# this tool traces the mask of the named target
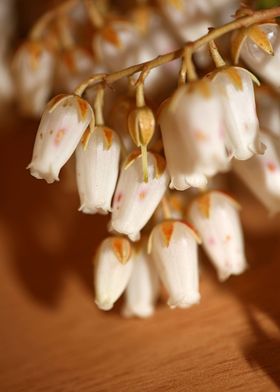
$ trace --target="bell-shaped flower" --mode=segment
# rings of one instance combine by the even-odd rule
[[[72,95],[59,95],[51,100],[44,111],[37,133],[33,152],[32,161],[28,167],[32,175],[39,179],[45,179],[49,184],[59,179],[59,174],[60,170],[74,152],[89,124],[93,122],[93,112],[88,102],[78,96]]]
[[[114,304],[124,291],[127,285],[131,275],[133,267],[133,254],[131,244],[127,239],[119,237],[109,237],[102,242],[98,250],[95,261],[94,270],[95,302],[100,310],[110,310]]]
[[[165,160],[157,154],[148,152],[148,182],[144,182],[141,159],[141,154],[137,151],[129,155],[121,171],[119,179],[114,197],[112,209],[112,216],[110,224],[110,229],[129,236],[130,239],[135,240],[139,239],[141,230],[146,224],[151,217],[162,198],[167,188],[169,179],[166,169]]]
[[[136,248],[134,252],[133,268],[131,276],[125,292],[125,302],[122,314],[126,317],[131,317],[136,316],[142,318],[150,317],[154,312],[155,304],[159,294],[159,281],[157,272],[152,259],[147,253],[147,242],[145,238],[144,240],[136,244]]]
[[[92,75],[95,71],[94,63],[93,58],[90,52],[85,49],[81,47],[75,47],[64,51],[60,54],[60,58],[58,59],[55,71],[55,81],[54,86],[56,91],[60,93],[71,93],[76,89],[78,85]]]
[[[178,190],[183,190],[192,187],[204,188],[207,183],[207,176],[211,177],[221,171],[226,171],[229,166],[229,159],[225,148],[224,129],[219,95],[208,80],[202,80],[180,87],[175,93],[167,102],[162,105],[159,116],[159,121],[161,129],[168,170],[171,176],[170,188],[174,188]]]
[[[189,210],[188,217],[198,232],[202,240],[202,245],[217,271],[219,279],[222,281],[227,279],[231,275],[237,275],[242,273],[247,267],[244,251],[243,238],[242,229],[238,212],[239,206],[232,198],[221,192],[215,191],[210,192],[196,198],[192,203]]]
[[[248,28],[242,29],[235,34],[232,45],[232,48],[234,60],[237,64],[240,56],[249,68],[267,82],[278,88],[280,87],[280,76],[279,72],[280,54],[280,27],[274,23],[265,23],[258,26],[254,25]]]
[[[19,103],[20,109],[24,114],[37,117],[41,115],[49,98],[51,92],[54,73],[55,61],[54,53],[41,43],[34,41],[29,41],[19,48],[15,56],[13,64],[13,70],[17,94],[17,98]]]
[[[274,134],[275,136],[280,137],[280,108],[279,95],[273,90],[267,86],[262,86],[256,90],[256,100],[258,117],[261,129],[268,130]]]
[[[104,126],[96,126],[85,148],[84,143],[80,143],[76,150],[76,172],[78,189],[81,203],[80,210],[85,213],[101,213],[105,214],[111,211],[111,201],[114,193],[118,175],[119,168],[120,150],[121,149],[119,137],[113,130]]]
[[[273,135],[262,132],[261,135],[267,147],[267,149],[264,155],[257,155],[244,162],[236,161],[233,164],[233,170],[241,179],[245,184],[267,209],[272,215],[280,211],[280,141]]]
[[[93,37],[93,49],[96,54],[98,60],[104,64],[110,71],[118,70],[137,63],[139,62],[138,54],[137,52],[140,38],[139,33],[133,24],[117,20],[103,26]]]
[[[178,221],[166,221],[155,226],[151,234],[149,241],[149,250],[157,268],[160,277],[169,294],[168,305],[172,308],[178,307],[185,308],[197,303],[200,301],[199,286],[198,253],[198,248],[197,244],[200,240],[192,228],[189,227],[186,223]]]
[[[236,67],[225,67],[213,74],[212,84],[220,93],[220,97],[222,105],[225,124],[226,142],[227,147],[231,155],[240,160],[248,159],[256,153],[261,154],[265,152],[265,147],[260,140],[258,119],[257,117],[253,83],[252,76],[247,70]]]

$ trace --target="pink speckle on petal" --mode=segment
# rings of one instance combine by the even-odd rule
[[[274,172],[277,170],[277,167],[275,163],[271,161],[268,161],[266,164],[267,167],[269,171]]]
[[[147,190],[143,190],[139,192],[139,198],[140,200],[144,200],[147,194]]]
[[[209,237],[208,239],[208,243],[210,246],[214,246],[216,243],[215,239],[213,237]]]
[[[65,129],[59,129],[56,133],[54,139],[54,143],[57,147],[59,145],[63,138],[65,134]]]
[[[120,203],[123,197],[123,194],[120,192],[116,194],[114,200],[115,203],[118,204]]]

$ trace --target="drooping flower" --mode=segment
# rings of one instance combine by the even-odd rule
[[[255,25],[242,29],[236,33],[233,42],[233,54],[234,60],[237,64],[239,57],[249,66],[249,68],[267,82],[278,88],[280,85],[279,64],[280,58],[280,29],[278,25],[274,23],[265,23],[260,25]]]
[[[227,170],[229,166],[229,161],[225,147],[224,132],[224,126],[218,93],[213,88],[210,82],[206,80],[191,83],[178,89],[169,101],[164,104],[160,112],[159,119],[167,162],[168,169],[171,176],[171,182],[170,187],[179,190],[183,190],[192,187],[204,188],[207,183],[207,176],[211,177],[221,171]]]
[[[279,95],[275,91],[271,89],[266,86],[262,86],[256,90],[256,98],[257,110],[260,126],[261,129],[268,130],[274,134],[275,136],[280,137],[280,108]]]
[[[85,49],[81,47],[75,47],[70,49],[69,49],[62,52],[59,59],[58,59],[55,71],[55,84],[54,82],[55,91],[66,93],[72,93],[78,85],[94,73],[94,63],[93,58],[90,52]]]
[[[247,70],[236,67],[226,67],[213,74],[212,82],[214,87],[220,91],[220,97],[222,104],[225,123],[226,144],[229,151],[236,159],[243,160],[248,159],[255,154],[261,154],[265,152],[265,147],[260,140],[259,131],[259,125],[256,110],[255,100],[252,76]]]
[[[49,184],[59,179],[59,173],[61,168],[68,160],[75,150],[83,135],[90,123],[93,122],[93,113],[91,108],[87,101],[75,95],[59,95],[51,100],[47,106],[43,114],[37,133],[33,153],[32,160],[29,167],[31,175],[39,179],[45,179]]]
[[[200,299],[199,288],[199,280],[197,242],[200,241],[194,230],[189,227],[186,223],[177,221],[166,221],[155,226],[151,234],[149,241],[149,250],[154,261],[161,279],[169,294],[168,305],[172,308],[178,307],[185,308],[198,303]]]
[[[277,137],[266,132],[261,132],[261,136],[267,147],[267,149],[264,155],[257,155],[244,162],[236,161],[233,164],[233,170],[267,209],[271,214],[275,214],[280,211],[280,143]]]
[[[159,294],[159,279],[152,259],[147,253],[147,241],[145,238],[136,248],[134,253],[133,268],[131,276],[125,292],[125,303],[122,314],[126,317],[136,316],[142,318],[150,317],[154,313],[155,303]]]
[[[18,49],[14,59],[13,67],[14,77],[16,85],[17,96],[20,108],[20,109],[24,114],[32,116],[40,116],[42,113],[49,98],[51,92],[54,73],[55,62],[54,53],[43,44],[36,41],[28,41]]]
[[[202,240],[202,245],[213,264],[217,270],[218,276],[221,281],[225,280],[231,275],[236,275],[240,274],[246,269],[247,265],[244,250],[242,229],[238,212],[238,205],[232,198],[227,195],[217,191],[210,191],[204,195],[197,197],[192,203],[189,210],[188,217],[198,232]]]
[[[141,230],[151,217],[164,194],[167,188],[169,179],[165,166],[165,160],[158,155],[150,152],[148,154],[148,182],[144,182],[141,160],[141,154],[137,151],[129,155],[121,172],[114,197],[112,211],[112,216],[110,224],[110,229],[129,236],[130,239],[135,240],[139,238]]]
[[[94,281],[95,289],[95,302],[99,308],[106,311],[111,309],[114,304],[124,291],[127,285],[131,275],[133,266],[133,255],[131,245],[127,239],[120,237],[109,237],[102,242],[98,250],[95,261]]]
[[[85,213],[101,213],[105,214],[111,211],[111,202],[114,192],[118,176],[120,153],[120,141],[118,135],[111,129],[104,126],[96,126],[89,140],[86,148],[84,148],[84,142],[80,143],[76,151],[76,172],[78,189],[81,203],[80,210]]]

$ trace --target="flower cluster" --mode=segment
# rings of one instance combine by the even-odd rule
[[[167,304],[172,308],[186,308],[200,302],[199,279],[199,244],[203,248],[216,270],[221,281],[245,271],[247,267],[238,203],[229,195],[211,187],[213,177],[233,169],[272,213],[280,211],[280,107],[275,98],[277,92],[271,93],[269,89],[258,88],[256,92],[259,120],[257,115],[254,82],[259,83],[255,76],[246,69],[235,65],[226,65],[211,37],[218,32],[209,31],[203,38],[209,45],[210,53],[216,66],[214,70],[198,76],[192,56],[196,49],[201,53],[198,39],[173,55],[162,56],[145,64],[109,74],[96,75],[80,85],[73,93],[58,95],[49,102],[43,114],[36,137],[32,160],[29,166],[32,175],[51,183],[59,179],[60,170],[74,153],[76,158],[76,173],[81,212],[89,214],[111,214],[108,230],[113,234],[102,242],[95,257],[94,268],[95,302],[100,309],[109,310],[124,292],[123,316],[147,317],[151,315],[163,286],[168,297]],[[265,23],[268,16],[264,15],[264,24],[255,25],[255,18],[263,14],[242,10],[242,16],[220,28],[220,35],[235,30],[232,42],[232,51],[236,62],[240,55],[250,68],[254,68],[262,78],[274,83],[278,80],[270,75],[280,62],[278,54],[279,26]],[[117,63],[120,68],[140,59],[137,44],[141,38],[132,38],[131,25],[117,21],[114,28],[100,17],[87,0],[86,4],[99,28],[94,38],[97,52],[107,68]],[[149,71],[176,58],[183,57],[178,86],[156,109],[144,93],[144,88],[155,90]],[[141,71],[137,79],[130,78],[127,88],[127,96],[117,98],[118,102],[112,102],[107,114],[104,105],[106,85]],[[178,33],[190,37],[191,23],[184,28],[182,15],[188,10],[171,1],[167,5],[173,12],[167,12],[169,19],[178,13]],[[93,88],[92,100],[81,97],[91,84]],[[200,1],[200,12],[209,18],[206,2]],[[166,76],[164,65],[157,77],[164,84]],[[259,65],[251,66],[253,56],[257,57]],[[33,80],[34,84],[40,89],[40,82]],[[268,98],[272,103],[265,108]]]

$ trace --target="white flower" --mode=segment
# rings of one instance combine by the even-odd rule
[[[59,179],[59,174],[60,170],[70,157],[75,150],[83,135],[93,118],[93,112],[88,102],[77,96],[71,95],[60,95],[51,100],[44,112],[37,133],[33,153],[32,161],[28,167],[32,175],[39,179],[45,179],[49,184]]]
[[[94,64],[92,56],[90,52],[85,49],[81,47],[75,47],[68,50],[63,51],[60,58],[58,59],[55,72],[55,84],[54,82],[55,91],[66,93],[70,93],[74,91],[80,83],[89,77],[94,73]]]
[[[111,71],[113,71],[121,69],[139,62],[137,51],[140,37],[138,32],[134,25],[127,22],[119,21],[114,21],[102,28],[94,35],[93,42],[93,49],[96,54],[98,60],[104,64]]]
[[[212,176],[216,174],[220,171],[228,170],[229,162],[224,142],[224,128],[219,98],[217,92],[213,90],[212,86],[208,80],[202,80],[181,87],[177,90],[171,99],[164,104],[160,112],[159,119],[168,169],[171,176],[171,182],[170,187],[175,189],[182,190],[192,187],[202,188],[206,186],[208,176]]]
[[[124,291],[127,285],[131,275],[133,266],[132,253],[132,249],[130,243],[127,239],[119,237],[109,237],[102,242],[96,255],[94,280],[95,286],[95,302],[100,309],[105,310],[110,310],[114,304]]]
[[[195,233],[186,223],[173,221],[166,221],[154,227],[149,240],[149,248],[161,279],[169,294],[168,305],[172,308],[178,307],[185,308],[198,303],[200,299],[199,288],[199,280],[197,243],[199,240]]]
[[[77,184],[81,203],[80,210],[86,213],[108,213],[111,209],[111,202],[117,181],[119,168],[120,148],[120,141],[118,135],[113,130],[103,126],[96,126],[92,134],[85,150],[84,145],[81,141],[76,151],[76,166]]]
[[[55,61],[53,52],[49,50],[41,43],[33,41],[29,41],[19,48],[14,59],[13,68],[14,75],[16,86],[17,96],[21,110],[24,114],[34,116],[40,116],[42,113],[51,93]]]
[[[212,191],[195,199],[191,205],[188,216],[194,226],[197,230],[202,239],[202,244],[207,254],[217,270],[220,281],[226,280],[231,275],[237,275],[242,273],[246,268],[246,261],[244,253],[243,237],[242,230],[238,213],[238,206],[236,202],[228,196],[218,191]]]
[[[264,50],[257,44],[260,43],[256,39],[256,35],[251,35],[249,29],[249,35],[245,36],[242,42],[239,50],[240,56],[245,63],[257,74],[267,82],[273,85],[278,88],[280,87],[280,76],[279,72],[280,56],[280,29],[277,24],[269,23],[260,25],[256,27],[265,34],[271,45],[273,49],[274,55],[272,56],[269,50]],[[237,59],[238,61],[239,54],[238,55]]]
[[[140,242],[142,243],[137,245],[134,258],[132,274],[125,292],[125,304],[123,310],[123,315],[126,317],[130,317],[135,316],[143,318],[149,317],[154,313],[155,303],[159,294],[159,279],[152,259],[147,253],[147,241],[145,240]]]
[[[130,239],[137,240],[140,235],[140,231],[145,225],[151,217],[164,194],[167,188],[169,177],[165,168],[165,160],[156,154],[148,152],[148,182],[144,182],[143,176],[141,156],[138,151],[129,155],[126,163],[122,169],[115,193],[112,210],[112,216],[110,224],[110,229],[128,235]]]
[[[280,107],[279,96],[271,89],[265,87],[267,86],[262,86],[256,90],[256,95],[257,111],[261,129],[268,130],[272,132],[275,136],[280,137]]]
[[[252,76],[247,70],[236,67],[227,67],[215,73],[212,83],[220,92],[221,103],[222,102],[226,133],[226,142],[229,152],[236,158],[242,160],[248,159],[256,153],[262,154],[265,150],[265,146],[261,143],[258,132],[259,126],[257,117]]]
[[[233,165],[233,169],[249,188],[253,193],[268,210],[272,215],[280,211],[280,142],[275,136],[262,132],[261,135],[267,147],[267,149],[264,155],[258,155],[244,162],[235,161]]]

